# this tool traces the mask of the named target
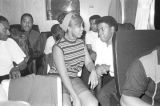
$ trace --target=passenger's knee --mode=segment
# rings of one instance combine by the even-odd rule
[[[86,106],[98,106],[98,101],[95,97],[90,100],[88,102]]]
[[[110,93],[100,92],[97,94],[97,98],[100,103],[100,104],[108,102],[110,99],[111,94]]]
[[[100,100],[106,99],[111,97],[112,93],[111,92],[107,92],[99,91],[101,92],[97,93],[97,99]]]

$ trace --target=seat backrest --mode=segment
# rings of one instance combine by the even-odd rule
[[[37,48],[40,52],[44,54],[44,51],[47,39],[49,36],[52,36],[51,32],[41,32],[38,43],[39,43]],[[40,63],[39,67],[42,67],[38,69],[37,72],[38,75],[46,75],[47,74],[47,70],[46,57],[47,56],[43,55],[39,57],[37,61]]]
[[[119,94],[121,95],[122,88],[125,80],[125,76],[127,69],[132,62],[139,57],[143,55],[148,51],[152,50],[153,49],[157,46],[160,45],[160,31],[156,30],[134,30],[130,31],[121,31],[117,32],[115,36],[113,38],[113,42],[114,64],[115,75],[116,85],[117,89]]]
[[[15,101],[25,101],[31,104],[31,106],[62,106],[62,82],[60,76],[56,74],[52,75],[48,75],[44,76],[40,75],[30,74],[30,75],[23,77],[20,78],[15,80],[11,80],[9,86],[8,100]]]
[[[11,32],[13,28],[14,30],[14,28],[20,30],[21,29],[21,25],[19,24],[13,24],[11,25],[10,26],[10,30]],[[34,30],[40,32],[39,27],[38,25],[33,25],[32,28]]]
[[[118,23],[118,31],[133,30],[135,30],[134,24],[133,26],[131,23],[123,23],[125,24]]]
[[[50,32],[41,32],[40,37],[40,42],[39,40],[40,44],[40,47],[42,52],[44,52],[45,47],[46,43],[48,37],[52,36],[52,33]]]

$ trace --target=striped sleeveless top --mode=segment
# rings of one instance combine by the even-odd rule
[[[65,64],[67,69],[67,72],[68,76],[73,77],[77,77],[77,73],[80,71],[82,71],[82,68],[84,64],[85,59],[84,46],[85,48],[84,43],[85,42],[81,39],[77,39],[76,41],[72,42],[73,41],[68,41],[67,39],[63,37],[57,44],[57,46],[58,46],[62,49],[64,57]]]

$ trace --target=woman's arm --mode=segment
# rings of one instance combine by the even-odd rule
[[[89,77],[88,84],[91,84],[91,87],[89,88],[94,89],[98,84],[98,78],[95,68],[95,66],[92,61],[90,56],[86,47],[84,48],[85,54],[85,65],[88,71],[92,72],[91,73]]]
[[[73,98],[74,98],[78,97],[73,88],[70,80],[67,74],[67,70],[65,65],[63,52],[62,51],[59,47],[55,45],[53,48],[53,59],[55,63],[57,69],[62,79],[62,81],[65,86],[68,90]]]
[[[86,44],[87,50],[88,48],[88,53],[89,53],[92,60],[95,61],[97,56],[96,52],[92,50],[92,48],[91,44]]]
[[[87,47],[84,48],[85,54],[85,65],[88,70],[88,71],[93,72],[91,71],[95,71],[95,67],[94,63],[93,63],[91,58],[87,49]]]
[[[139,98],[130,96],[122,95],[121,100],[120,99],[121,106],[150,106],[152,105],[148,104]]]

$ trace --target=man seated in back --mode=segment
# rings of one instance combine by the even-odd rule
[[[51,30],[52,36],[51,36],[47,39],[44,51],[45,57],[46,57],[47,73],[49,72],[51,75],[51,73],[55,73],[55,70],[57,69],[54,69],[53,64],[53,60],[52,49],[54,45],[55,44],[64,36],[64,32],[61,28],[59,24],[54,24],[51,28]]]
[[[98,34],[97,29],[96,20],[100,18],[100,16],[98,15],[94,15],[89,18],[90,27],[90,31],[86,33],[85,42],[90,55],[93,61],[97,60],[96,59],[95,46],[96,41],[98,38]]]
[[[34,22],[33,18],[31,14],[26,13],[22,15],[21,18],[21,25],[22,31],[25,33],[23,33],[26,37],[27,35],[27,37],[29,41],[30,46],[33,53],[32,55],[35,55],[33,56],[38,57],[36,52],[37,52],[38,41],[40,34],[39,32],[32,29],[33,23]]]
[[[126,80],[124,84],[121,99],[121,106],[160,106],[160,47],[158,47],[148,54],[141,57],[133,62],[128,69],[126,75]]]
[[[21,48],[24,52],[29,58],[28,65],[28,71],[29,71],[28,73],[24,73],[24,75],[26,75],[30,73],[33,73],[32,67],[33,68],[32,60],[35,59],[36,59],[42,54],[39,49],[39,38],[40,34],[39,32],[32,29],[33,23],[34,21],[32,15],[28,13],[26,13],[22,15],[21,18],[21,27],[20,31],[19,29],[16,29],[12,30],[11,34],[12,34],[13,39],[15,39]]]
[[[31,49],[32,55],[36,55],[36,53],[38,50],[37,51],[38,41],[40,34],[38,31],[33,30],[33,23],[34,21],[32,15],[28,13],[26,13],[22,15],[21,18],[21,24],[20,22],[21,26],[21,29],[15,29],[11,31],[11,34],[13,34],[13,38],[17,41],[18,41],[19,45],[21,46],[25,45],[20,43],[23,43],[18,40],[24,39],[27,39],[29,44],[29,49]]]

